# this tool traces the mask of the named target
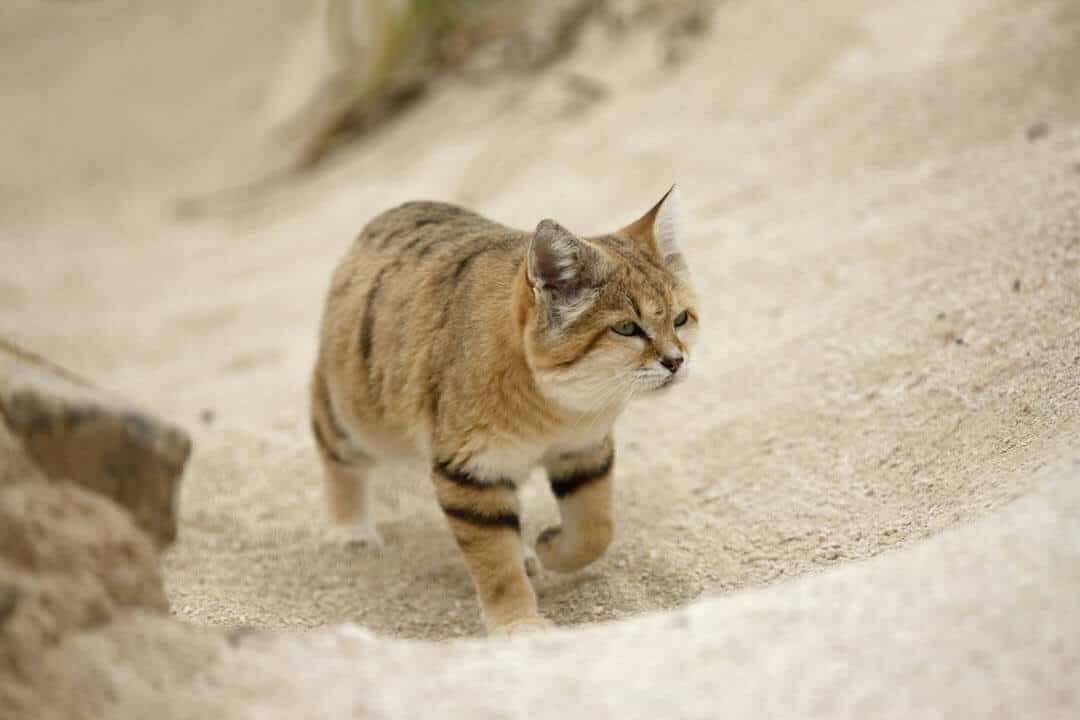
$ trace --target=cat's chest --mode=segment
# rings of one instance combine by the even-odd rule
[[[591,449],[603,443],[605,438],[611,431],[614,421],[613,417],[585,424],[567,426],[542,437],[528,438],[500,438],[491,443],[473,458],[474,467],[487,475],[522,480],[528,476],[532,469],[544,463],[545,459],[581,450]]]

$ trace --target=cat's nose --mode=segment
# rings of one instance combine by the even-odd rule
[[[665,356],[660,359],[660,363],[673,374],[680,368],[684,361],[684,356],[678,353],[677,355]]]

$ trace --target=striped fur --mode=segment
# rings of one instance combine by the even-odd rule
[[[562,499],[576,492],[586,485],[611,474],[613,468],[614,456],[613,451],[599,465],[577,468],[550,477],[550,483],[553,493],[558,499]]]
[[[546,467],[563,521],[540,535],[536,552],[546,568],[575,571],[602,555],[612,538],[613,422],[633,395],[671,385],[686,373],[665,370],[659,359],[678,356],[684,369],[699,325],[696,303],[679,246],[670,193],[641,219],[612,234],[581,238],[547,219],[532,233],[513,230],[454,205],[411,202],[377,216],[364,228],[333,274],[322,321],[319,353],[312,379],[312,429],[325,471],[330,516],[335,523],[363,528],[362,536],[377,540],[369,484],[371,470],[383,459],[404,454],[428,457],[437,498],[475,585],[489,631],[522,630],[546,625],[525,572],[517,485],[536,466]],[[630,336],[613,331],[629,322],[641,332]],[[685,310],[686,324],[674,324]]]

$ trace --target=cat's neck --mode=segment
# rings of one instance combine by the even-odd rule
[[[579,407],[544,391],[535,369],[530,364],[524,338],[530,324],[535,322],[535,297],[527,278],[524,261],[519,268],[512,286],[509,322],[504,325],[503,331],[507,336],[507,348],[512,350],[506,356],[512,365],[508,374],[514,380],[505,387],[508,392],[514,389],[528,397],[531,403],[542,404],[546,411],[547,425],[554,430],[606,424],[609,429],[626,404],[615,398],[603,407]]]

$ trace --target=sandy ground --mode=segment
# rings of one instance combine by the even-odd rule
[[[610,229],[637,216],[677,179],[685,196],[689,252],[703,304],[704,333],[695,376],[677,392],[633,407],[618,425],[618,537],[607,558],[575,576],[543,575],[536,583],[542,610],[561,625],[577,625],[679,606],[699,597],[776,584],[774,599],[789,579],[876,556],[982,517],[1036,489],[1039,468],[1080,442],[1080,10],[1071,0],[967,0],[903,5],[867,0],[732,0],[718,6],[712,29],[680,67],[663,65],[656,34],[643,29],[615,39],[596,27],[572,56],[543,76],[480,87],[445,82],[418,106],[317,174],[197,219],[177,217],[179,200],[248,177],[256,163],[249,138],[292,75],[269,63],[288,11],[267,12],[267,29],[245,28],[240,38],[264,37],[242,62],[224,50],[203,70],[175,61],[161,79],[136,83],[123,57],[166,56],[182,44],[166,31],[179,20],[140,15],[141,37],[161,37],[61,72],[61,62],[107,45],[106,10],[78,9],[92,29],[75,42],[50,33],[0,45],[15,62],[0,63],[12,131],[1,145],[0,332],[181,422],[193,431],[197,447],[183,488],[180,539],[165,560],[174,614],[198,624],[310,628],[352,620],[387,635],[435,639],[478,634],[482,628],[467,576],[419,469],[404,467],[380,479],[378,516],[388,545],[379,553],[345,550],[323,542],[319,469],[307,430],[305,388],[323,291],[334,263],[367,217],[413,197],[457,201],[520,228],[550,215],[582,234]],[[528,537],[555,518],[554,504],[539,479],[523,490]],[[180,25],[210,49],[230,47],[214,23]],[[110,92],[151,98],[131,112],[109,105]],[[605,92],[582,97],[572,73],[595,79]],[[120,76],[98,96],[71,88]],[[182,122],[161,122],[190,104],[205,109]]]

